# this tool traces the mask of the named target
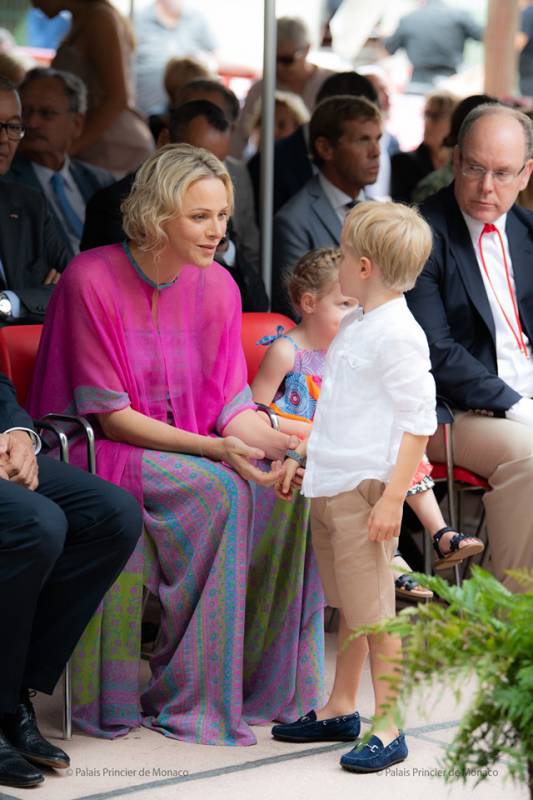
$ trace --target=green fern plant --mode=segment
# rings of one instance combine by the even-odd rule
[[[477,776],[477,783],[486,778],[495,762],[503,757],[512,780],[526,783],[533,797],[533,572],[515,571],[511,575],[527,590],[522,594],[513,594],[489,573],[474,566],[471,578],[458,587],[450,585],[441,578],[416,574],[416,579],[446,602],[432,602],[401,611],[397,617],[378,624],[358,629],[352,638],[361,634],[384,632],[400,635],[403,640],[403,657],[401,663],[395,664],[389,680],[398,693],[394,708],[384,708],[374,721],[373,730],[378,730],[383,716],[392,712],[402,726],[401,710],[415,691],[422,687],[441,686],[444,678],[460,700],[465,681],[475,675],[476,690],[454,739],[447,747],[443,762],[445,780],[466,779],[471,775]]]

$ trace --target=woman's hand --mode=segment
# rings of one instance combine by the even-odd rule
[[[265,453],[258,448],[247,445],[235,436],[229,436],[219,440],[220,444],[220,460],[230,466],[242,477],[246,480],[253,480],[258,483],[264,485],[272,485],[274,478],[273,472],[264,472],[252,463],[253,460],[261,460],[265,457]]]
[[[389,497],[384,493],[371,510],[368,520],[369,538],[372,541],[386,541],[399,536],[403,510],[403,500]]]

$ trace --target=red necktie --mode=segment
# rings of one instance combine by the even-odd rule
[[[515,294],[512,285],[508,263],[502,238],[499,229],[494,225],[490,223],[485,223],[479,238],[479,249],[482,266],[493,294],[504,318],[516,341],[518,347],[525,357],[529,358],[528,350],[524,340],[524,336],[517,305]],[[500,246],[507,284],[512,304],[515,320],[514,324],[507,314],[500,300],[492,282],[483,252],[482,241],[484,235],[497,233]]]

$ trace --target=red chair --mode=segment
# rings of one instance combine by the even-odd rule
[[[35,362],[43,326],[39,325],[14,325],[0,328],[0,371],[9,378],[15,387],[19,404],[26,407]]]
[[[278,326],[281,325],[287,331],[295,327],[295,322],[283,314],[272,312],[247,312],[242,314],[242,325],[241,338],[248,368],[248,383],[251,384],[256,375],[267,348],[256,344],[258,340],[267,335],[274,335]]]

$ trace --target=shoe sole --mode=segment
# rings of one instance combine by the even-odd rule
[[[29,762],[57,769],[67,769],[70,765],[70,761],[66,762],[62,759],[55,759],[43,757],[28,753],[22,750],[17,749],[17,752]]]
[[[401,758],[391,762],[385,766],[377,768],[366,768],[358,766],[353,766],[340,763],[340,766],[344,769],[351,772],[358,773],[371,773],[380,772],[406,760],[407,756]]]
[[[21,782],[23,781],[10,780],[0,777],[0,786],[9,786],[15,788],[30,788],[42,784],[45,780],[44,776],[40,776],[34,780]]]
[[[477,555],[484,551],[485,547],[482,543],[478,544],[473,544],[459,549],[450,554],[445,558],[435,561],[433,568],[436,570],[441,570],[445,569],[450,565],[454,565],[463,561],[475,555]]]
[[[423,593],[395,588],[396,597],[403,599],[414,600],[412,601],[428,600],[433,598],[433,592],[423,592]]]
[[[353,742],[357,740],[358,736],[342,737],[327,737],[315,738],[293,737],[275,734],[271,734],[275,740],[293,743],[303,743],[326,742]]]

